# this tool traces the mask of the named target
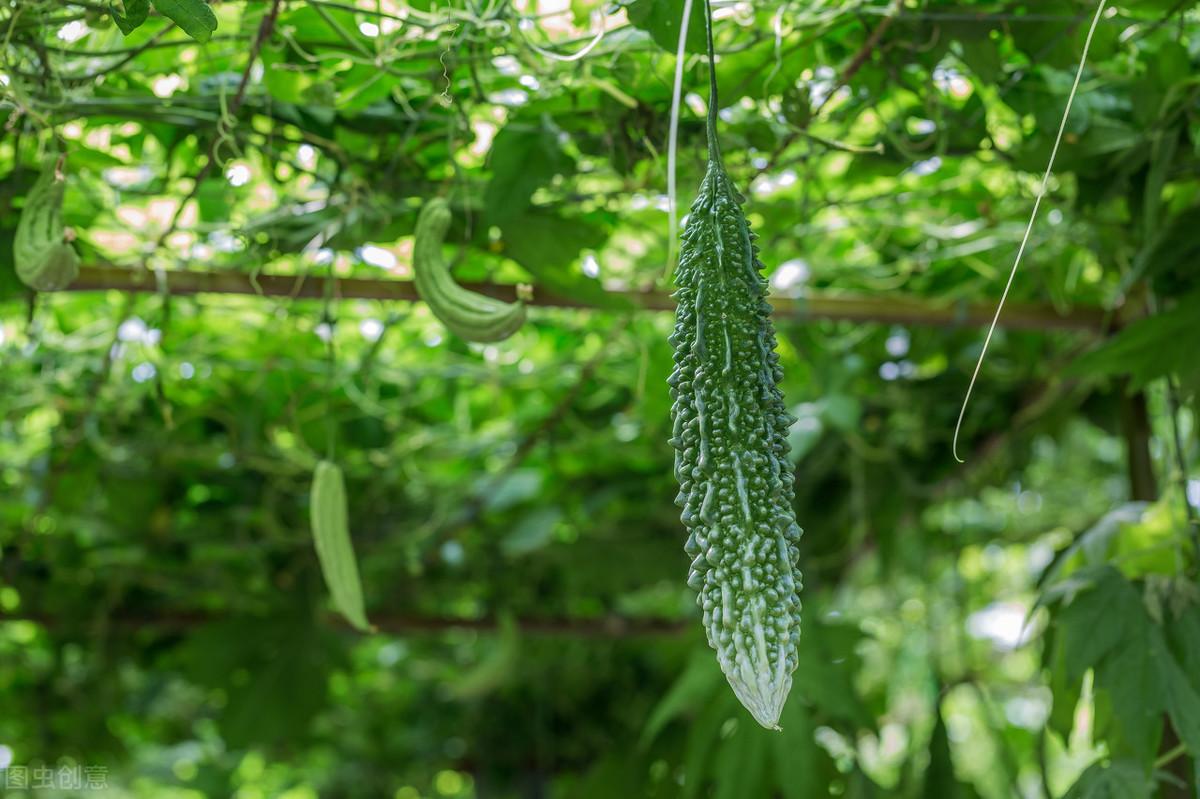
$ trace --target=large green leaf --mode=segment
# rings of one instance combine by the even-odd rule
[[[488,162],[492,175],[484,194],[484,203],[489,223],[502,225],[512,222],[527,210],[535,190],[549,183],[555,176],[573,171],[573,160],[563,151],[559,138],[559,134],[545,118],[514,117],[496,136],[491,149]]]
[[[207,42],[217,27],[217,18],[205,0],[152,0],[156,9],[165,16],[171,19],[190,36],[200,42]]]

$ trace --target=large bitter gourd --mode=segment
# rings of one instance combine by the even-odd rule
[[[673,403],[673,436],[682,520],[690,531],[685,548],[692,561],[688,584],[696,589],[708,639],[735,694],[761,725],[776,729],[796,665],[800,629],[800,573],[796,565],[800,533],[793,510],[793,468],[788,456],[787,432],[792,420],[778,385],[782,377],[757,249],[742,208],[743,199],[723,167],[715,131],[716,77],[710,83],[707,170],[684,227],[676,281],[677,319],[671,338],[675,368],[669,381]],[[711,74],[711,25],[708,21]]]

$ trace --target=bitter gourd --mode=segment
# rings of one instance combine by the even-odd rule
[[[348,526],[347,500],[342,472],[336,464],[323,459],[317,465],[314,471],[310,497],[310,520],[315,546],[325,582],[337,610],[357,629],[366,631],[371,629],[365,614],[360,578]]]
[[[683,230],[676,284],[676,322],[671,338],[675,368],[669,380],[672,402],[673,436],[682,520],[690,532],[684,549],[692,559],[688,584],[696,590],[707,637],[735,694],[761,725],[774,729],[791,686],[800,632],[800,576],[796,543],[801,533],[793,511],[793,468],[788,456],[787,432],[792,421],[778,385],[782,377],[757,249],[742,208],[743,200],[724,168],[716,136],[717,96],[710,15],[707,22],[710,69],[707,169]]]
[[[60,173],[55,156],[44,163],[42,172],[29,191],[15,231],[13,248],[15,269],[20,280],[33,289],[40,291],[52,291],[65,288],[77,277],[79,270],[79,258],[72,244],[66,240],[66,230],[60,217],[65,189],[65,177]]]
[[[413,261],[414,276],[417,292],[438,319],[461,338],[476,342],[494,342],[508,338],[522,326],[526,315],[525,304],[520,300],[510,304],[466,289],[455,282],[442,256],[442,245],[451,220],[450,208],[443,199],[435,198],[428,201],[422,209],[416,225]]]

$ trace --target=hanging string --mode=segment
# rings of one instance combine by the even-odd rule
[[[1051,176],[1054,164],[1065,130],[1074,99],[1077,93],[1094,35],[1108,0],[1100,0],[1085,41],[1081,57],[1062,117],[1046,169],[1037,192],[1031,214],[1007,281],[986,336],[963,401],[953,435],[952,455],[959,464],[965,462],[958,454],[958,441],[966,411],[989,346],[1027,245]]]
[[[686,38],[689,27],[692,4],[692,0],[684,0],[679,38],[676,55],[673,96],[669,123],[667,165],[669,230],[667,262],[663,280],[669,287],[673,274],[677,250],[676,244],[678,221],[676,176],[678,128],[681,102],[684,62],[686,54]]]

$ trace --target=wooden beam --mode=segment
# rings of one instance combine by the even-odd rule
[[[521,634],[539,636],[617,639],[647,636],[674,636],[692,628],[699,629],[698,621],[681,619],[655,618],[634,618],[619,616],[594,617],[514,617],[511,622]],[[369,614],[369,621],[381,632],[401,635],[430,634],[463,630],[489,632],[502,628],[499,618],[489,616],[472,618],[379,612]],[[222,621],[234,617],[204,612],[178,611],[117,611],[107,616],[107,623],[115,628],[127,631],[149,629],[170,632],[182,631],[209,623]],[[38,613],[22,613],[11,615],[0,614],[0,624],[7,622],[31,622],[53,629],[68,629],[92,625],[93,619],[87,615],[69,617]],[[355,632],[340,616],[324,615],[319,619],[328,625],[350,632]],[[268,623],[271,617],[263,617]]]
[[[777,317],[805,321],[827,320],[942,327],[982,327],[990,323],[995,309],[995,303],[953,303],[906,295],[868,296],[825,293],[798,298],[770,297]],[[165,272],[167,287],[172,295],[218,294],[320,299],[326,295],[326,278],[270,274],[251,275],[232,271],[186,271]],[[1063,313],[1048,304],[1007,304],[999,322],[1001,327],[1017,330],[1072,330],[1102,334],[1111,328],[1115,315],[1097,307],[1077,307]],[[118,291],[144,293],[158,292],[155,273],[108,266],[87,266],[66,292]],[[409,301],[419,300],[412,281],[360,278],[337,278],[333,293],[334,298]],[[666,292],[609,292],[615,301],[645,311],[673,311],[675,302]],[[593,303],[535,286],[532,306],[609,310]],[[465,283],[465,287],[509,302],[516,297],[516,286],[485,283]]]

